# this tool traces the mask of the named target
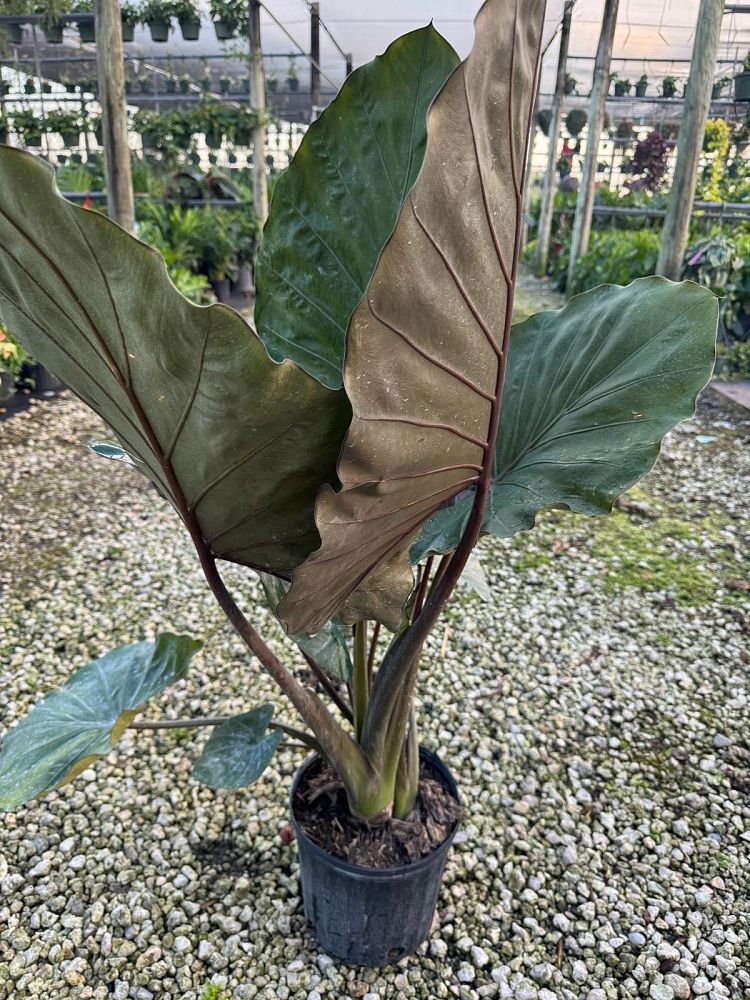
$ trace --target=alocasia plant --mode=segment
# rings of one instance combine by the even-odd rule
[[[625,288],[603,286],[511,328],[514,286],[518,266],[523,178],[544,14],[543,0],[487,0],[478,15],[473,53],[461,64],[433,27],[413,32],[347,80],[339,95],[309,132],[276,190],[258,261],[258,335],[231,309],[191,305],[171,285],[160,257],[105,219],[63,202],[45,165],[18,150],[0,150],[0,313],[23,342],[111,425],[119,444],[94,446],[100,454],[130,459],[176,509],[190,534],[209,586],[232,624],[303,718],[304,730],[272,721],[272,705],[251,706],[238,718],[221,721],[193,772],[214,787],[239,787],[259,776],[285,732],[320,752],[339,773],[353,815],[372,821],[410,813],[419,781],[413,696],[423,643],[465,570],[481,533],[507,536],[531,527],[539,510],[555,506],[593,515],[608,513],[616,497],[652,467],[664,433],[690,413],[711,372],[717,319],[716,298],[697,285],[648,277]],[[183,675],[193,649],[188,640],[163,635],[154,648],[173,657],[171,670],[139,643],[93,663],[13,729],[0,756],[0,805],[9,808],[63,782],[113,741],[132,720],[147,697]],[[256,632],[221,580],[219,560],[231,560],[260,572],[267,599],[317,678],[317,691],[305,685]],[[84,718],[63,709],[84,680],[92,711]],[[132,672],[114,700],[96,695],[97,685],[113,687],[127,661]],[[381,625],[395,633],[381,662],[375,662]]]

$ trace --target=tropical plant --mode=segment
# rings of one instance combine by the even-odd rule
[[[235,30],[247,21],[247,4],[242,0],[211,0],[210,5],[210,10],[212,19],[231,27]]]
[[[171,0],[171,13],[173,17],[179,21],[191,23],[200,21],[200,11],[197,0]]]
[[[38,146],[45,131],[44,122],[33,110],[21,108],[11,113],[8,117],[16,133],[22,136],[26,144]]]
[[[566,288],[569,254],[569,243],[565,243],[560,252],[551,262],[553,275],[559,287],[567,290],[569,295],[578,294],[592,289],[601,284],[628,285],[636,279],[655,274],[660,238],[660,234],[654,230],[640,229],[615,231],[609,229],[592,231],[587,252],[578,259],[572,283]]]
[[[657,191],[663,182],[667,167],[667,162],[669,151],[669,145],[660,132],[654,131],[636,143],[633,155],[629,165],[631,173],[635,176],[636,180],[628,185],[633,190],[641,188],[653,194]]]
[[[677,88],[677,83],[678,81],[676,77],[668,75],[663,78],[662,83],[662,96],[666,98],[670,98],[675,96]]]
[[[640,78],[636,81],[635,86],[635,90],[636,96],[640,97],[645,96],[648,85],[648,77],[646,74],[642,74]]]
[[[615,96],[625,96],[629,94],[632,88],[632,82],[628,79],[619,77],[617,74],[613,74],[611,78],[611,82],[614,88],[614,92]]]
[[[750,235],[744,232],[731,237],[715,232],[691,246],[687,253],[682,277],[693,280],[708,288],[721,299],[720,316],[721,338],[727,342],[747,342],[750,338]]]
[[[456,586],[481,533],[509,536],[532,526],[539,509],[561,507],[594,515],[608,514],[616,497],[652,467],[664,432],[690,413],[713,365],[717,301],[706,288],[651,277],[624,288],[601,287],[571,300],[563,310],[529,318],[510,332],[522,223],[522,182],[545,6],[542,0],[515,5],[489,0],[478,13],[475,46],[463,65],[432,26],[399,38],[382,57],[352,73],[331,105],[308,130],[298,152],[276,185],[257,265],[257,337],[238,315],[221,306],[198,309],[173,290],[159,256],[98,214],[82,211],[58,197],[45,164],[15,149],[0,149],[0,309],[30,349],[109,422],[120,443],[107,449],[129,457],[179,513],[188,531],[210,588],[233,627],[300,714],[304,729],[273,719],[273,705],[259,705],[217,727],[194,772],[214,787],[240,787],[259,777],[285,734],[322,754],[337,774],[352,816],[375,826],[411,815],[420,780],[415,692],[424,644]],[[62,783],[106,752],[154,694],[183,678],[198,643],[166,633],[154,641],[122,648],[85,667],[6,735],[0,758],[0,805],[9,809]],[[269,605],[303,653],[319,687],[302,682],[252,626],[221,578],[220,559],[261,571]],[[362,93],[378,96],[364,107]]]
[[[703,180],[699,187],[699,196],[704,200],[718,202],[722,200],[722,181],[727,165],[727,160],[730,151],[732,131],[728,123],[723,119],[708,119],[706,123],[703,147],[708,156],[708,161]]]

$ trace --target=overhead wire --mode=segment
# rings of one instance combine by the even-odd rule
[[[340,85],[332,80],[323,70],[319,62],[313,59],[310,53],[306,51],[303,47],[292,35],[285,26],[273,13],[265,3],[261,3],[260,5],[274,22],[298,50],[331,86],[337,91]]]

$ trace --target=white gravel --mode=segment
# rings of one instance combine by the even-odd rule
[[[3,819],[0,829],[0,999],[201,998],[211,982],[224,998],[510,998],[516,1000],[616,1000],[620,998],[735,1000],[750,995],[750,746],[749,595],[726,584],[748,576],[748,424],[715,405],[671,435],[658,469],[632,499],[634,507],[605,524],[557,513],[545,516],[533,536],[482,543],[483,559],[497,595],[492,606],[464,593],[451,611],[445,658],[442,629],[431,641],[422,672],[422,739],[446,758],[462,784],[467,816],[449,864],[433,936],[419,955],[385,971],[349,970],[320,952],[300,912],[295,848],[282,842],[287,787],[300,756],[283,751],[259,784],[242,794],[215,793],[192,782],[188,771],[205,735],[128,733],[108,759],[85,771],[74,784]],[[213,607],[176,516],[133,471],[88,455],[81,442],[103,434],[94,417],[68,397],[0,424],[0,488],[4,556],[0,570],[0,729],[24,714],[38,693],[60,683],[75,666],[113,646],[167,629],[191,632],[207,641],[190,679],[151,709],[151,716],[224,713],[275,694]],[[231,567],[227,576],[248,604],[256,593],[251,575]]]

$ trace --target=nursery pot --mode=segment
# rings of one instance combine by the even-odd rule
[[[89,22],[77,22],[80,41],[83,43],[91,43],[95,42],[95,23],[93,20]]]
[[[26,146],[36,148],[41,146],[41,134],[36,134],[32,135],[28,134],[24,134],[24,141]]]
[[[636,97],[644,97],[646,94],[648,83],[647,82],[643,83],[635,83],[635,93]]]
[[[736,101],[750,101],[750,72],[744,72],[734,77],[734,93]]]
[[[616,82],[614,86],[614,96],[621,97],[626,95],[626,86],[622,83]]]
[[[299,89],[300,83],[298,78],[294,77],[288,77],[286,81],[289,92],[297,92]]]
[[[314,926],[319,943],[327,952],[349,964],[376,968],[393,963],[414,952],[429,935],[449,849],[458,827],[458,823],[444,842],[428,855],[413,863],[392,868],[376,869],[360,867],[327,853],[310,839],[297,822],[293,809],[294,796],[306,772],[318,760],[315,755],[306,761],[295,776],[290,793],[290,812],[299,852],[301,886],[306,919]],[[432,765],[453,795],[458,798],[456,783],[447,767],[430,751],[420,747],[420,758]]]
[[[60,391],[65,388],[64,383],[55,376],[46,368],[40,364],[32,362],[25,362],[22,366],[20,374],[21,381],[33,383],[34,392],[42,394]]]
[[[23,41],[23,25],[19,24],[12,24],[7,26],[7,30],[9,35],[9,40],[12,45],[21,45]]]
[[[43,26],[43,32],[45,40],[48,44],[61,44],[63,40],[63,26],[62,24]]]
[[[234,24],[220,20],[216,20],[214,23],[215,31],[217,39],[221,41],[230,39],[234,37],[235,29]]]
[[[148,22],[148,25],[153,43],[167,43],[169,36],[170,22],[166,20],[154,20]]]
[[[172,94],[176,93],[177,87],[177,81],[173,78],[168,77],[165,81],[165,89],[167,94]]]
[[[225,277],[226,278],[214,279],[210,279],[211,286],[219,302],[225,304],[230,302],[231,298],[231,283],[230,279]]]
[[[123,42],[132,42],[134,39],[135,29],[135,25],[131,23],[126,23],[122,22],[122,36]]]
[[[80,139],[80,134],[78,130],[73,130],[60,133],[64,147],[71,148],[79,145]]]
[[[194,41],[198,40],[200,33],[201,22],[197,19],[180,19],[179,23],[183,39],[186,41]]]

